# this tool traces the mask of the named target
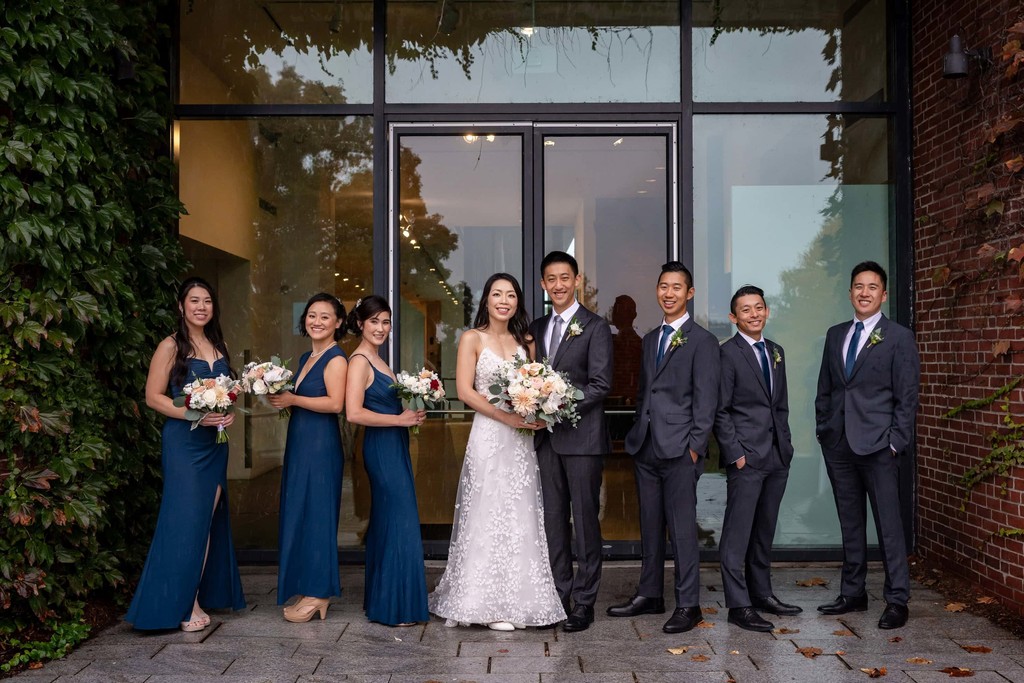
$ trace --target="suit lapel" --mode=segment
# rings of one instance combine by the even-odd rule
[[[550,322],[550,314],[541,318],[538,322],[538,329],[536,342],[537,346],[537,355],[539,360],[545,359],[547,355],[547,345],[545,341],[547,328]]]
[[[762,389],[769,398],[771,398],[771,393],[769,388],[765,383],[763,372],[757,354],[748,342],[738,334],[732,339],[740,348],[741,355],[744,357]],[[766,343],[766,348],[770,349]]]
[[[849,379],[852,380],[856,375],[858,371],[866,361],[867,358],[877,344],[870,344],[870,334],[869,338],[860,352],[857,356]],[[879,334],[883,340],[886,335],[888,324],[887,318],[883,315],[872,331],[872,334]]]
[[[675,353],[687,344],[681,343],[674,347],[671,344],[671,338],[680,333],[683,339],[687,338],[693,324],[693,318],[691,317],[679,328],[678,332],[672,334],[663,358],[661,364],[656,367],[654,375],[656,377],[668,364]],[[657,348],[660,342],[661,325],[656,330],[657,335],[654,343],[655,355],[652,361],[656,361]]]
[[[834,365],[834,371],[838,373],[838,376],[842,378],[844,383],[850,380],[846,377],[845,366],[845,358],[843,350],[845,338],[854,323],[852,321],[847,324],[837,329],[833,333],[833,339],[831,344],[835,350],[832,357]]]

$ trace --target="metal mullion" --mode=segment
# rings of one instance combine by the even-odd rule
[[[839,114],[889,115],[897,113],[898,107],[895,102],[845,102],[836,101],[832,102],[693,102],[692,106],[694,114]]]
[[[681,108],[674,171],[677,180],[676,200],[679,208],[678,215],[680,220],[672,240],[675,244],[675,248],[669,248],[671,259],[688,260],[692,269],[692,251],[694,231],[693,208],[693,118],[694,114],[692,65],[693,21],[692,2],[688,0],[680,0],[681,33],[680,38],[680,96]]]
[[[324,105],[266,104],[180,104],[175,107],[175,119],[215,119],[269,117],[326,117],[367,116],[375,113],[375,105],[369,104],[340,105],[328,104]]]

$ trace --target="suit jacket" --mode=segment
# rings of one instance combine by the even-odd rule
[[[539,448],[548,439],[555,452],[564,455],[593,455],[610,453],[611,445],[604,409],[604,400],[610,390],[613,370],[612,336],[607,321],[580,305],[575,315],[583,329],[579,335],[571,337],[568,324],[563,330],[563,336],[554,358],[548,360],[555,370],[565,373],[574,387],[583,391],[584,398],[576,404],[580,419],[575,428],[567,423],[555,425],[552,432],[540,429],[535,436],[535,447]],[[547,357],[545,335],[552,316],[548,315],[532,321],[529,330],[535,341],[536,351],[539,360]]]
[[[687,342],[667,349],[662,363],[658,366],[656,359],[661,332],[660,325],[643,337],[643,354],[635,422],[625,439],[625,449],[631,454],[638,455],[649,431],[656,458],[671,459],[688,456],[691,449],[701,457],[705,456],[714,424],[718,401],[720,356],[717,338],[689,318],[679,330]]]
[[[773,444],[777,442],[782,461],[788,466],[793,456],[792,440],[788,420],[788,388],[782,347],[768,339],[764,339],[769,362],[772,366],[773,392],[766,385],[757,353],[741,335],[738,333],[720,346],[721,372],[718,408],[714,432],[720,448],[723,463],[731,464],[746,456],[747,465],[760,468],[772,458]]]
[[[826,335],[815,403],[817,437],[822,446],[832,449],[838,447],[844,435],[854,453],[864,455],[876,452],[890,446],[900,453],[912,442],[918,402],[920,368],[917,348],[911,331],[887,318],[883,315],[872,334],[881,338],[877,343],[867,342],[858,355],[849,380],[845,377],[844,339],[854,322],[848,321],[831,327]]]

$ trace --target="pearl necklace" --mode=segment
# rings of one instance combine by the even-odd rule
[[[314,359],[318,357],[337,344],[338,343],[334,342],[320,351],[315,353],[311,353],[309,358],[310,360]]]

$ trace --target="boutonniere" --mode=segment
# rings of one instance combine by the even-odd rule
[[[669,349],[674,349],[678,347],[687,343],[688,339],[687,337],[683,335],[681,328],[674,333],[670,339],[669,344]]]
[[[778,367],[776,366],[783,362],[783,358],[778,348],[772,348],[773,358],[773,369]]]
[[[867,346],[871,347],[881,343],[884,339],[884,333],[881,328],[876,326],[872,331],[868,339]]]
[[[568,336],[572,337],[578,336],[583,333],[584,327],[577,317],[574,316],[571,320],[568,327]]]

